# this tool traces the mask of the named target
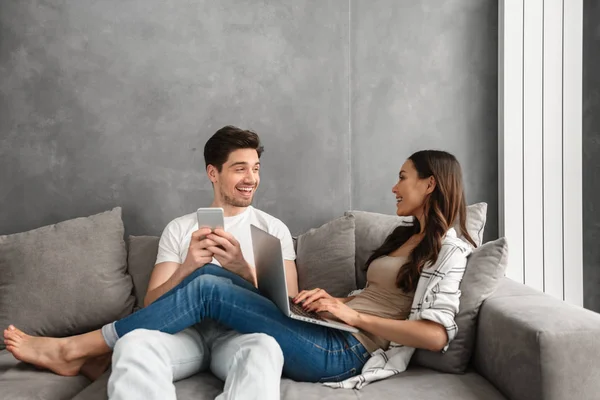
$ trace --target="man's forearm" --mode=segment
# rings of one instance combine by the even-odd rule
[[[185,279],[189,275],[195,270],[181,265],[175,270],[175,271],[171,277],[161,285],[149,292],[147,294],[144,300],[144,306],[148,306],[164,294],[171,290]]]

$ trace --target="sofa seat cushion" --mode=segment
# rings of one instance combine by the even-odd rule
[[[500,400],[505,398],[499,391],[480,375],[472,370],[462,375],[442,373],[420,367],[410,367],[408,370],[398,375],[369,385],[357,391],[345,389],[331,389],[320,384],[295,382],[283,378],[281,386],[282,399],[289,400],[326,400],[363,399],[394,400],[452,399],[471,400]]]
[[[19,361],[14,358],[7,350],[0,350],[0,377],[18,364],[19,364]]]
[[[332,389],[317,383],[296,382],[286,378],[281,380],[281,400],[354,400],[358,398],[364,399],[393,400],[451,399],[472,400],[507,400],[490,383],[474,371],[468,371],[462,375],[442,373],[420,367],[411,367],[405,372],[394,377],[371,384],[358,391],[342,389]],[[210,373],[204,372],[175,383],[178,400],[204,400],[213,399],[222,392],[223,383]],[[72,400],[107,400],[107,390],[108,372],[101,377]]]
[[[0,398],[4,399],[25,400],[70,400],[90,384],[89,380],[81,375],[73,377],[65,377],[57,375],[47,371],[40,371],[29,365],[22,363],[17,360],[5,349],[0,352]]]
[[[176,393],[178,400],[212,400],[223,391],[223,383],[211,373],[207,372],[203,372],[175,383]],[[110,373],[110,368],[108,371],[73,398],[73,400],[107,400],[108,396],[107,391],[107,386]],[[131,398],[136,398],[132,393]]]
[[[472,369],[461,375],[443,373],[420,367],[410,367],[407,371],[396,376],[367,386],[359,391],[362,397],[366,399],[393,399],[414,400],[429,399],[496,400],[506,399],[493,385]]]

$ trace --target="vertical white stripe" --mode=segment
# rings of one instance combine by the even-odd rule
[[[582,220],[583,216],[582,207],[582,88],[583,0],[564,0],[564,21],[563,84],[563,167],[564,189],[563,205],[564,209],[564,292],[565,300],[576,305],[583,306],[583,255]]]
[[[499,140],[499,234],[508,238],[510,244],[509,259],[506,275],[516,281],[523,282],[524,278],[523,249],[523,155],[522,150],[523,118],[523,5],[522,1],[509,0],[499,0],[499,63],[498,67],[499,81],[499,108],[498,112],[499,130],[498,134]]]
[[[542,81],[543,59],[543,0],[528,0],[524,2],[523,93],[523,168],[524,184],[523,189],[524,229],[524,250],[525,284],[543,292],[544,284],[543,223],[542,146]]]
[[[563,171],[562,130],[563,126],[562,111],[562,0],[544,0],[543,89],[543,197],[544,227],[544,274],[545,292],[563,300],[563,268],[562,264],[563,256],[563,227],[562,222],[563,202]]]
[[[351,37],[352,33],[352,0],[348,0],[348,55],[347,53],[348,60],[347,64],[348,72],[348,146],[348,160],[349,192],[349,210],[353,210],[353,199],[354,195],[353,190],[353,160],[352,153],[353,149],[352,124],[352,117],[353,119],[352,110],[353,105],[352,102],[352,43]]]

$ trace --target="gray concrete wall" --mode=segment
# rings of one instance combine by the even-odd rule
[[[266,147],[256,206],[284,220],[295,235],[316,226],[352,208],[392,213],[395,207],[391,189],[400,166],[409,153],[422,148],[441,148],[455,153],[463,164],[469,202],[489,202],[487,239],[497,236],[497,1],[487,0],[288,0],[284,1],[184,0],[174,3],[154,0],[80,1],[2,0],[0,12],[0,234],[22,231],[73,217],[92,214],[120,204],[130,234],[159,234],[169,220],[209,203],[213,195],[203,167],[202,150],[205,140],[226,123],[259,131]]]
[[[583,227],[583,248],[584,306],[589,309],[600,312],[600,172],[600,29],[600,4],[593,0],[584,0],[583,66]]]

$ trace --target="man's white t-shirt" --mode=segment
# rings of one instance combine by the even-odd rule
[[[284,260],[296,260],[291,233],[285,224],[278,219],[264,212],[250,206],[240,214],[230,217],[224,217],[224,230],[233,235],[240,244],[241,250],[244,258],[250,265],[254,266],[254,256],[252,244],[250,225],[253,224],[281,240],[282,250]],[[195,212],[175,219],[166,226],[160,238],[156,264],[164,262],[175,262],[181,264],[185,261],[190,243],[192,233],[198,229],[197,216]],[[214,257],[212,263],[221,265]]]

